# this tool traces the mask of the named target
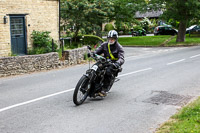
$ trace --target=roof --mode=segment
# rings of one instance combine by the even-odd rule
[[[157,18],[164,13],[162,12],[164,11],[151,11],[144,13],[140,13],[138,10],[135,15],[135,18],[145,18],[143,17],[152,18]]]

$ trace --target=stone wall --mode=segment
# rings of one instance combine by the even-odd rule
[[[38,55],[19,56],[12,57],[8,57],[0,58],[0,77],[15,75],[29,73],[44,70],[48,70],[56,68],[59,66],[59,60],[58,53],[54,52],[51,53]]]
[[[40,31],[47,31],[51,32],[50,36],[56,41],[54,42],[58,42],[59,38],[59,4],[58,0],[0,0],[0,57],[7,56],[11,55],[11,45],[10,24],[10,14],[15,15],[13,14],[20,15],[25,15],[25,27],[27,39],[27,47],[32,47],[32,43],[31,36],[33,30]],[[7,22],[5,25],[3,21],[4,16],[8,17],[7,18]]]
[[[81,47],[83,48],[78,48],[76,49],[63,51],[63,56],[64,60],[68,60],[68,65],[79,64],[84,60],[84,56],[87,52],[87,47]]]
[[[58,68],[79,64],[83,62],[85,53],[87,53],[87,48],[85,47],[81,48],[79,48],[77,49],[64,51],[63,54],[64,60],[59,60],[59,58],[58,53],[54,52],[46,54],[34,55],[19,56],[9,57],[0,57],[0,77],[3,77],[15,75],[30,73],[44,70],[48,70]]]

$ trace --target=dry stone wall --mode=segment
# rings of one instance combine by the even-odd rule
[[[65,60],[68,60],[68,65],[79,64],[84,60],[84,56],[87,52],[87,47],[81,47],[83,48],[78,48],[76,49],[63,51],[63,56]]]
[[[0,58],[0,77],[15,75],[29,73],[44,70],[48,70],[53,69],[58,67],[59,63],[59,59],[58,54],[54,52],[54,53],[45,54],[37,55],[19,56],[12,57],[8,57]]]
[[[66,67],[66,66],[79,64],[83,62],[85,53],[87,52],[87,48],[85,47],[81,48],[80,48],[72,50],[68,50],[63,52],[64,58],[65,60],[62,61],[60,60],[57,52],[47,53],[49,54],[31,55],[20,56],[8,57],[0,57],[0,77],[3,77],[15,75],[30,73],[45,70],[49,70],[57,68]]]

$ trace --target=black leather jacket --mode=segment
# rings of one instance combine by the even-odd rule
[[[118,64],[121,65],[123,64],[125,60],[124,59],[124,51],[122,46],[116,41],[115,44],[111,45],[110,46],[111,53],[112,53],[115,58],[117,58],[119,59],[114,62],[120,63]],[[102,54],[103,54],[106,59],[107,57],[111,58],[109,53],[108,46],[108,42],[105,42],[101,44],[100,47],[97,48],[94,53],[99,55]]]

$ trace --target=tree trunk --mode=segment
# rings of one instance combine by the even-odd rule
[[[176,42],[184,42],[185,40],[185,35],[187,23],[187,20],[182,20],[179,25],[178,33],[177,37]]]

